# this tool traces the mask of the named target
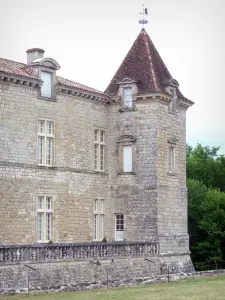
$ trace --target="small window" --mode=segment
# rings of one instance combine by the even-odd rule
[[[37,238],[38,242],[48,242],[53,239],[52,238],[53,217],[53,197],[49,196],[38,196],[37,201]]]
[[[130,87],[125,87],[123,90],[123,95],[124,107],[128,107],[131,108],[132,106],[132,88]]]
[[[104,131],[96,129],[94,131],[94,169],[97,171],[102,171],[102,173],[105,169],[105,144],[106,146],[105,139],[105,131]]]
[[[135,137],[132,135],[121,135],[117,140],[118,145],[119,163],[119,170],[118,174],[128,173],[133,174],[134,174],[135,170],[135,157],[136,159],[135,151],[136,147],[135,146],[136,137]]]
[[[52,74],[49,72],[43,72],[45,71],[41,72],[41,79],[43,82],[42,86],[41,87],[41,95],[42,97],[51,98],[52,96]]]
[[[102,241],[104,237],[104,199],[98,198],[97,197],[94,201],[94,206],[93,225],[93,239],[96,241]]]
[[[174,173],[175,171],[175,147],[171,146],[169,148],[169,172]]]
[[[124,215],[122,214],[117,214],[115,217],[115,241],[123,241],[124,239]]]
[[[171,90],[172,98],[172,99],[169,105],[169,111],[175,113],[176,111],[176,93],[174,89]]]
[[[123,172],[132,172],[132,145],[128,145],[130,146],[123,146]]]

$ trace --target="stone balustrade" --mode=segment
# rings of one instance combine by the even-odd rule
[[[87,243],[49,244],[16,245],[0,245],[0,265],[23,262],[38,262],[61,261],[74,261],[91,260],[108,259],[128,257],[141,257],[154,256],[159,253],[159,243],[155,242],[131,243],[118,243],[115,242],[111,243]]]

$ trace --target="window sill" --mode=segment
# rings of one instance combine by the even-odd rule
[[[170,176],[176,176],[177,175],[176,172],[168,172],[167,174]]]
[[[99,174],[105,174],[103,175],[108,174],[106,171],[102,171],[94,170],[94,173]]]
[[[53,170],[57,168],[56,166],[40,165],[37,165],[38,168],[45,169],[53,169]]]
[[[51,241],[49,240],[40,240],[36,242],[39,244],[47,244]]]
[[[56,102],[57,101],[56,97],[52,98],[54,97],[49,97],[51,98],[48,97],[38,96],[38,99],[49,101]]]
[[[116,174],[121,175],[136,175],[136,172],[119,172]]]
[[[135,106],[131,106],[133,107],[121,107],[119,108],[119,112],[125,112],[136,111],[137,110]]]

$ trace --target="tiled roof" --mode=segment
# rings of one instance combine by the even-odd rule
[[[35,79],[39,79],[38,77],[37,70],[33,68],[30,68],[26,65],[22,63],[17,62],[6,59],[0,58],[0,72],[15,76],[28,78]]]
[[[59,83],[67,87],[72,88],[73,88],[83,91],[91,92],[99,94],[99,95],[108,96],[108,95],[100,91],[93,88],[89,87],[85,85],[80,84],[70,80],[63,78],[59,76],[57,76],[58,80]]]
[[[146,31],[143,29],[137,37],[131,48],[121,64],[119,68],[113,77],[105,92],[106,93],[112,96],[116,94],[118,90],[118,86],[117,82],[121,80],[124,77],[129,77],[134,79],[138,81],[138,93],[145,93],[158,92],[167,93],[163,85],[163,81],[172,79],[171,75],[164,63],[158,52]],[[184,97],[178,89],[178,96],[184,99]]]
[[[6,59],[0,58],[0,73],[6,74],[18,77],[28,78],[33,79],[40,80],[38,73],[38,69],[29,67],[25,64]],[[57,75],[58,83],[63,85],[63,86],[80,90],[86,92],[94,93],[103,96],[107,96],[106,94],[93,88],[87,86],[61,77]]]

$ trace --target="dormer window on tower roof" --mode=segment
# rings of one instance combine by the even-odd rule
[[[124,87],[123,90],[123,97],[124,107],[126,107],[131,108],[132,106],[132,87]]]

